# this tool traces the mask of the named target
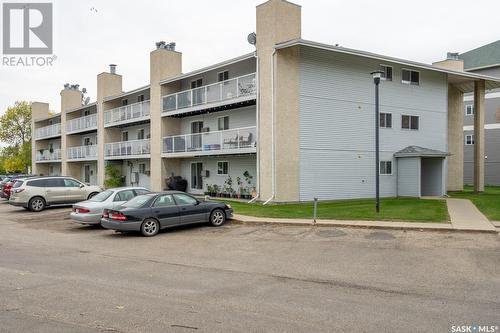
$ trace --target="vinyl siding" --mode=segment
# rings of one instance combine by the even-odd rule
[[[397,195],[402,196],[419,197],[421,193],[420,186],[420,174],[421,162],[420,158],[417,157],[413,158],[402,158],[398,159],[398,166],[397,164],[398,176]]]
[[[304,47],[301,51],[300,74],[300,200],[312,200],[315,196],[323,200],[373,197],[375,180],[374,167],[374,85],[370,72],[379,68],[381,63],[364,58],[327,52]],[[381,112],[392,113],[392,129],[381,129],[381,160],[391,160],[394,153],[410,145],[414,145],[447,151],[447,80],[444,74],[428,71],[420,71],[420,86],[401,84],[401,65],[384,63],[393,67],[393,81],[382,81],[380,88]],[[386,196],[397,196],[396,174],[381,177],[381,195]],[[401,129],[401,115],[412,115],[420,117],[420,130],[414,131]],[[392,169],[396,170],[396,161],[394,160]]]
[[[485,129],[485,156],[488,156],[485,160],[485,185],[500,185],[500,129]],[[474,152],[474,145],[464,145],[464,184],[473,184]],[[466,135],[473,135],[473,131],[464,131],[464,140]]]

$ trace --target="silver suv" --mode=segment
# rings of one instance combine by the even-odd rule
[[[46,206],[63,205],[70,205],[83,200],[87,200],[103,190],[97,186],[89,186],[71,177],[31,177],[18,179],[11,191],[11,195],[8,203],[15,206],[21,206],[34,212],[42,211]]]

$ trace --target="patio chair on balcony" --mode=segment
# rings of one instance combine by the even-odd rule
[[[238,142],[238,136],[236,133],[235,137],[226,139],[224,139],[223,144],[223,145],[225,149],[228,144],[230,149],[233,146],[237,146]]]
[[[251,147],[253,142],[253,133],[249,132],[247,137],[241,136],[240,137],[239,147],[242,148],[244,148]]]

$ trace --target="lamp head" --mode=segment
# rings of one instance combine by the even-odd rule
[[[384,72],[380,70],[376,70],[378,71],[375,71],[371,73],[373,77],[375,84],[379,84],[381,79]]]

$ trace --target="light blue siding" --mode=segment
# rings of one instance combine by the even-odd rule
[[[401,84],[401,66],[399,65],[303,47],[301,51],[300,66],[300,106],[300,200],[310,200],[316,197],[322,200],[373,197],[375,177],[374,170],[374,128],[375,124],[374,111],[374,84],[370,73],[379,68],[380,64],[393,66],[393,81],[382,81],[380,86],[381,112],[392,113],[392,129],[381,129],[381,160],[392,160],[394,153],[410,145],[415,145],[447,152],[447,80],[445,74],[429,71],[420,70],[420,86]],[[391,176],[381,176],[381,192],[383,196],[397,196],[396,172]],[[420,130],[414,131],[401,129],[401,115],[412,115],[420,117]],[[397,168],[394,158],[393,169]]]
[[[397,166],[398,174],[397,195],[401,196],[420,197],[421,193],[420,173],[421,169],[421,161],[419,157],[413,158],[399,158]]]

